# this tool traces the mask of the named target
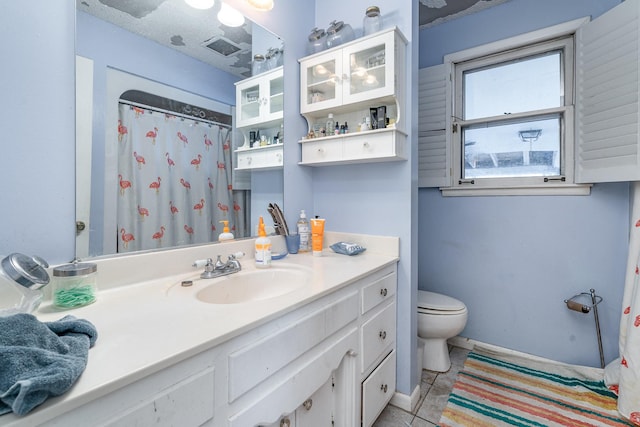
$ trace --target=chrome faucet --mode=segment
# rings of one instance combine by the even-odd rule
[[[217,258],[215,264],[211,258],[200,260],[196,260],[193,264],[194,267],[204,267],[204,272],[199,276],[204,279],[209,279],[227,275],[241,271],[241,265],[238,259],[245,255],[243,252],[238,252],[229,255],[227,261],[223,262],[221,259],[221,255],[217,255]]]

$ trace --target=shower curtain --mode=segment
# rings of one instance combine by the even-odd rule
[[[640,426],[640,257],[640,182],[634,182],[631,189],[632,199],[632,213],[631,218],[628,256],[620,326],[619,347],[620,357],[606,366],[605,371],[605,382],[609,388],[618,394],[618,411],[635,425]]]
[[[231,130],[225,126],[122,103],[119,107],[118,134],[118,171],[119,191],[117,211],[117,228],[118,252],[125,252],[161,248],[216,241],[218,236],[223,230],[222,220],[228,220],[231,233],[244,235],[246,224],[244,216],[245,205],[243,192],[234,192],[231,183],[232,165],[231,142]]]

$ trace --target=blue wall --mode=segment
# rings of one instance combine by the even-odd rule
[[[569,311],[563,301],[575,294],[594,288],[605,300],[599,307],[606,362],[618,356],[617,343],[628,239],[629,187],[627,183],[594,185],[591,196],[470,197],[443,198],[437,189],[421,189],[419,193],[419,288],[449,294],[465,302],[469,309],[469,320],[462,336],[570,363],[599,366],[599,357],[593,316]],[[442,63],[445,54],[589,15],[593,18],[618,4],[619,0],[563,0],[512,0],[504,4],[421,31],[420,38],[420,67]]]
[[[75,215],[75,172],[74,19],[75,2],[64,0],[36,0],[28,5],[16,1],[4,2],[0,24],[3,42],[0,46],[1,65],[0,70],[0,91],[2,98],[0,105],[0,139],[2,147],[2,166],[0,170],[0,190],[2,195],[0,253],[5,255],[14,252],[40,255],[50,262],[66,262],[74,257]]]
[[[380,7],[384,28],[397,27],[408,40],[406,51],[405,72],[398,77],[398,85],[404,85],[406,96],[399,109],[406,117],[408,131],[407,148],[408,160],[399,162],[355,164],[313,168],[313,207],[307,212],[327,218],[326,228],[330,230],[379,235],[398,236],[400,240],[400,261],[398,265],[397,318],[397,350],[396,387],[399,392],[409,396],[419,384],[416,356],[417,331],[416,326],[417,261],[418,252],[416,240],[417,232],[417,94],[410,89],[417,85],[418,55],[417,8],[418,2],[414,0],[377,0],[376,5]],[[326,29],[330,21],[338,19],[350,24],[357,36],[362,34],[362,22],[366,8],[372,3],[364,0],[346,2],[339,0],[316,1],[316,26]],[[285,200],[290,194],[285,192]]]

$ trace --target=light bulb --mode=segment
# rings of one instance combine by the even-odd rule
[[[247,0],[250,5],[257,9],[265,11],[271,10],[274,6],[274,1],[272,0]]]
[[[215,0],[185,0],[186,3],[190,6],[197,9],[201,9],[203,10],[208,9],[214,6]]]
[[[217,16],[219,21],[223,24],[229,27],[239,27],[244,23],[245,19],[243,15],[238,11],[225,3],[221,3],[221,8]]]

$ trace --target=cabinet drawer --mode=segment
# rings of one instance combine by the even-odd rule
[[[395,391],[396,369],[396,355],[394,349],[362,384],[362,427],[368,427],[372,425],[390,400]]]
[[[302,143],[302,163],[317,163],[338,161],[342,160],[342,139],[336,139],[338,140],[307,142]]]
[[[316,311],[288,327],[259,341],[229,355],[228,361],[229,371],[229,403],[233,401],[311,349],[336,332],[357,319],[358,294],[354,291],[326,307]]]
[[[361,132],[357,138],[352,138],[345,140],[344,147],[344,160],[361,159],[386,158],[396,157],[396,146],[396,133],[375,133]]]
[[[363,314],[381,303],[390,299],[395,295],[397,284],[397,276],[394,272],[385,276],[362,288],[362,312]]]
[[[395,342],[396,334],[396,306],[394,300],[376,314],[362,326],[361,334],[362,362],[362,372],[367,371],[373,363],[380,359],[381,355]]]
[[[239,152],[237,156],[237,170],[248,169],[257,169],[277,167],[281,167],[283,164],[283,157],[282,146],[276,147],[249,151],[245,152]]]

